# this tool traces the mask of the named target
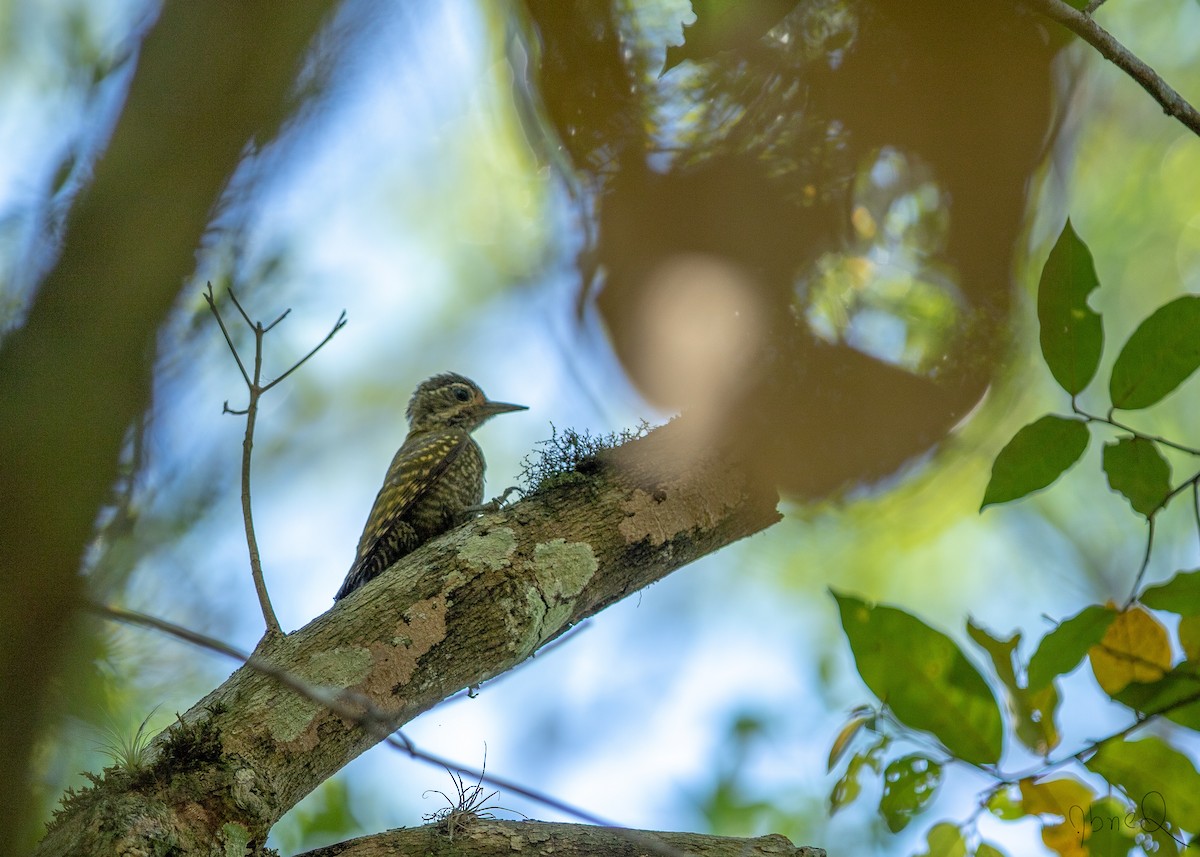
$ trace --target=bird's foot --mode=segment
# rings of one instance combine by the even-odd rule
[[[522,490],[515,486],[508,488],[499,496],[485,503],[467,507],[465,511],[469,513],[487,513],[499,511],[503,508],[510,494]]]

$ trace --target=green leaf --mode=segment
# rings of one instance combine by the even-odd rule
[[[1085,388],[1096,372],[1102,351],[1103,333],[1100,316],[1087,305],[1088,296],[1099,284],[1090,252],[1074,231],[1069,219],[1048,258],[1042,273],[1038,296],[1038,311],[1041,347],[1046,361],[1055,379],[1066,392],[1074,396]]]
[[[1006,857],[1006,854],[996,846],[986,842],[981,842],[975,850],[975,857]]]
[[[890,742],[884,735],[870,748],[851,757],[845,773],[834,785],[829,798],[831,816],[857,799],[861,792],[861,772],[868,767],[879,773],[880,769],[880,757]]]
[[[1013,786],[1007,785],[992,793],[986,804],[988,810],[996,817],[1002,820],[1009,821],[1025,817],[1026,813],[1021,803],[1019,795],[1013,796]]]
[[[926,838],[928,849],[918,853],[913,857],[965,857],[967,846],[966,839],[958,826],[948,822],[940,822],[932,827],[928,832]]]
[[[1200,570],[1178,572],[1170,581],[1146,589],[1139,600],[1143,605],[1152,609],[1161,610],[1184,616],[1189,615],[1200,615]]]
[[[1060,624],[1042,639],[1028,666],[1028,687],[1035,690],[1047,685],[1056,677],[1071,672],[1079,663],[1090,648],[1100,642],[1109,626],[1118,614],[1113,609],[1093,604]]]
[[[1136,512],[1148,518],[1160,508],[1170,491],[1170,466],[1152,441],[1137,437],[1124,437],[1103,446],[1103,467],[1111,488],[1127,498]]]
[[[1161,307],[1139,325],[1124,346],[1113,366],[1110,382],[1110,395],[1113,407],[1127,410],[1144,408],[1156,403],[1172,392],[1200,366],[1200,296],[1187,295],[1179,298]]]
[[[1140,806],[1156,805],[1165,807],[1165,817],[1178,827],[1193,833],[1200,830],[1200,775],[1190,759],[1158,737],[1151,736],[1135,741],[1109,741],[1104,743],[1093,757],[1085,763],[1087,768],[1123,790],[1132,801]]]
[[[904,829],[912,819],[932,800],[941,781],[941,767],[935,762],[918,754],[912,754],[893,761],[885,768],[883,793],[879,805],[879,810],[891,831],[896,833]]]
[[[901,609],[870,605],[858,599],[833,592],[841,612],[841,620],[862,679],[875,695],[889,706],[896,717],[907,726],[933,733],[955,757],[974,764],[997,763],[1002,749],[1003,728],[997,701],[983,678],[952,640]]]
[[[1200,659],[1200,616],[1192,615],[1181,616],[1178,631],[1178,637],[1186,660],[1194,662]]]
[[[1168,857],[1191,849],[1190,843],[1185,844],[1185,839],[1176,828],[1167,821],[1165,798],[1159,794],[1152,794],[1136,805],[1135,823],[1144,836],[1151,840],[1144,845],[1144,854],[1152,854],[1156,857]]]
[[[1055,718],[1059,700],[1057,692],[1052,685],[1031,691],[1018,682],[1015,670],[1015,654],[1021,638],[1019,632],[1006,640],[1000,640],[970,619],[967,628],[969,636],[986,651],[991,659],[997,675],[1007,691],[1010,712],[1015,722],[1015,731],[1022,743],[1041,756],[1056,746],[1060,739]]]
[[[1011,690],[1017,688],[1013,664],[1014,652],[1020,641],[1019,632],[1006,640],[1001,640],[969,618],[967,626],[968,636],[988,654],[1002,683]]]
[[[1088,857],[1126,857],[1135,843],[1134,838],[1137,832],[1135,816],[1124,802],[1114,797],[1100,797],[1088,809],[1083,823],[1090,825],[1090,834],[1086,843]]]
[[[1200,730],[1200,665],[1192,662],[1183,662],[1157,680],[1150,682],[1133,682],[1114,694],[1113,698],[1125,705],[1148,716],[1161,715],[1174,722],[1193,730]]]
[[[996,457],[989,482],[981,505],[981,510],[989,505],[1011,501],[1048,486],[1080,459],[1087,446],[1089,437],[1087,426],[1082,420],[1047,415],[1034,422],[1021,428]]]

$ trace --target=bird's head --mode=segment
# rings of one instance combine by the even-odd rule
[[[427,431],[450,427],[459,427],[472,432],[494,415],[528,409],[526,406],[488,400],[482,390],[470,379],[455,373],[444,373],[425,380],[418,386],[409,403],[407,413],[411,431]]]

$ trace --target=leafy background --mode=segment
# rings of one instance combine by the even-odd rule
[[[425,715],[409,732],[421,746],[487,767],[626,825],[744,834],[774,831],[842,853],[955,853],[964,828],[1008,853],[1070,852],[1077,831],[1062,810],[1098,799],[1105,818],[1158,788],[1170,818],[1194,833],[1195,724],[1155,725],[1043,780],[1000,790],[979,810],[996,778],[974,766],[997,759],[992,710],[1015,700],[1003,746],[1005,771],[1039,770],[1035,742],[1057,736],[1061,754],[1127,727],[1135,686],[1098,684],[1083,655],[1116,626],[1130,648],[1161,668],[1195,654],[1193,608],[1178,588],[1145,600],[1156,618],[1115,624],[1107,603],[1125,604],[1146,550],[1147,523],[1102,473],[1122,472],[1135,509],[1152,512],[1160,479],[1146,473],[1144,447],[1105,447],[1122,433],[1097,430],[1079,462],[1048,491],[979,512],[981,500],[1014,498],[1027,484],[993,496],[992,461],[1018,430],[1048,413],[1070,414],[1069,391],[1089,413],[1105,414],[1116,356],[1142,320],[1196,286],[1200,271],[1200,146],[1115,69],[1078,44],[1058,60],[1062,127],[1032,193],[1018,267],[1021,296],[1008,363],[981,407],[936,457],[834,500],[788,504],[786,521],[611,609],[526,668]],[[532,406],[481,431],[493,490],[515,480],[522,456],[557,425],[606,431],[665,416],[638,399],[592,317],[576,317],[574,255],[584,239],[562,175],[530,146],[513,96],[511,7],[458,0],[397,5],[351,1],[334,24],[343,51],[323,94],[269,153],[272,169],[201,254],[198,277],[160,335],[153,404],[138,468],[88,562],[98,594],[251,648],[261,630],[240,538],[236,484],[241,426],[220,411],[241,385],[200,297],[201,282],[237,283],[259,317],[294,310],[273,336],[267,358],[289,366],[347,309],[351,327],[263,404],[255,473],[259,538],[280,619],[290,629],[325,609],[343,574],[382,471],[403,433],[402,406],[417,381],[449,367],[477,379],[491,395]],[[143,3],[9,2],[0,5],[0,194],[0,320],[18,323],[70,202],[118,109],[129,35],[148,8]],[[64,787],[110,762],[101,748],[144,721],[159,729],[229,671],[230,664],[136,630],[111,628],[62,681],[63,718],[39,749],[37,789],[48,811]],[[437,809],[450,777],[379,748],[354,762],[278,825],[272,841],[285,854],[360,832],[416,822]],[[1104,348],[1092,384],[1042,359],[1038,319],[1041,273],[1067,215],[1092,255],[1100,287],[1081,295],[1102,318]],[[1200,6],[1189,0],[1113,0],[1099,18],[1183,92],[1195,91]],[[1145,582],[1157,585],[1196,565],[1196,526],[1184,495],[1158,514]],[[1128,416],[1143,432],[1195,445],[1195,379],[1147,411]],[[954,688],[976,728],[950,732],[928,688]],[[677,44],[687,3],[652,4],[646,26]],[[915,668],[876,675],[862,647],[912,655]],[[1056,726],[1032,722],[1048,678],[1060,674]],[[498,802],[535,817],[555,818],[553,811],[502,795]],[[1119,854],[1136,831],[1118,825],[1108,849]],[[1187,456],[1166,451],[1178,479],[1189,475]],[[887,704],[906,730],[876,711],[880,696]],[[1108,797],[1099,776],[1124,788]],[[830,816],[831,791],[847,806]],[[829,773],[831,746],[846,748]]]

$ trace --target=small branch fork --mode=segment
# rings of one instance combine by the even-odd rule
[[[1142,562],[1130,593],[1122,608],[1128,610],[1136,601],[1149,564],[1154,543],[1156,516],[1163,509],[1178,495],[1190,489],[1193,496],[1193,508],[1199,534],[1200,532],[1200,471],[1196,473],[1165,494],[1157,506],[1147,517],[1148,525],[1147,542]],[[1192,456],[1200,457],[1200,449],[1181,444],[1160,436],[1146,434],[1124,423],[1117,421],[1113,416],[1115,409],[1110,407],[1107,416],[1098,416],[1082,409],[1073,395],[1071,404],[1072,412],[1089,423],[1108,425],[1133,437],[1164,446]]]
[[[245,409],[231,409],[227,400],[224,404],[223,413],[246,416],[241,472],[241,502],[252,577],[265,622],[267,636],[280,635],[282,631],[271,604],[264,576],[252,518],[250,477],[252,448],[260,397],[298,369],[326,344],[347,323],[344,309],[330,332],[311,350],[282,374],[268,383],[262,383],[263,344],[265,334],[285,319],[290,312],[286,310],[268,325],[251,320],[231,288],[228,295],[247,326],[255,333],[255,351],[252,375],[248,372],[217,307],[210,281],[204,295],[248,388],[248,403]]]
[[[1082,12],[1060,0],[1019,0],[1024,4],[1042,15],[1064,26],[1092,46],[1103,56],[1121,69],[1151,95],[1159,104],[1165,113],[1175,118],[1196,134],[1200,136],[1200,112],[1169,85],[1148,65],[1130,51],[1107,31],[1095,22],[1091,15],[1105,0],[1092,0]]]

